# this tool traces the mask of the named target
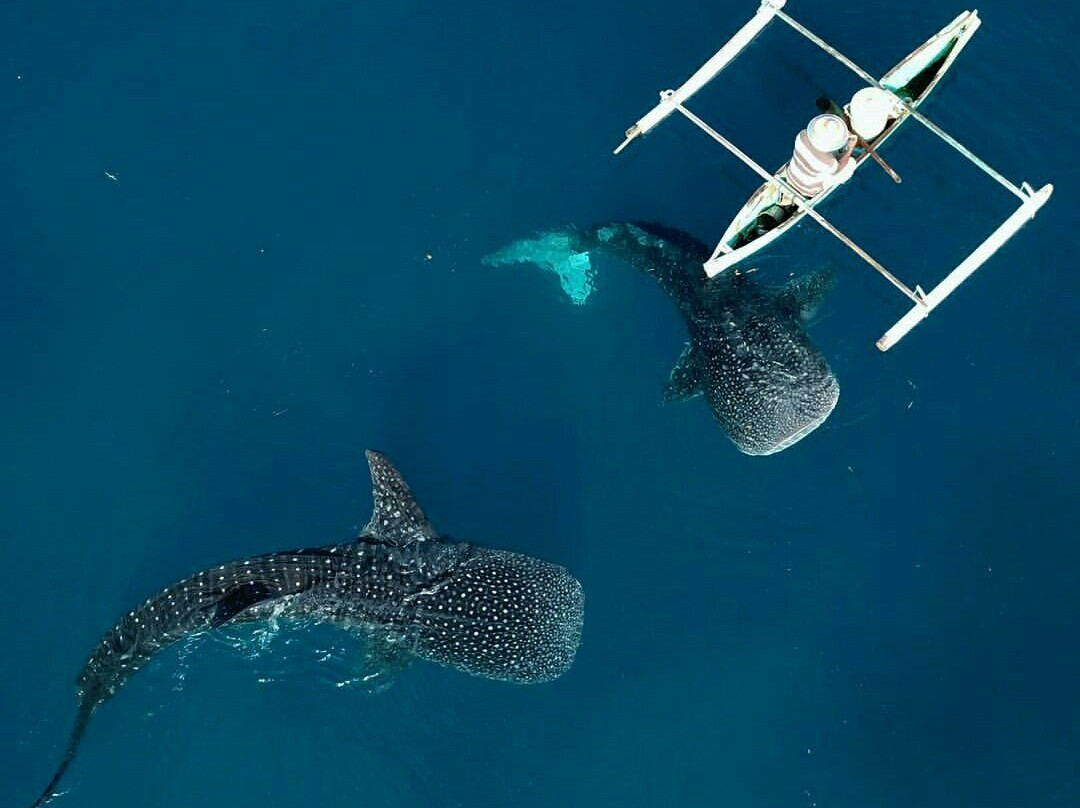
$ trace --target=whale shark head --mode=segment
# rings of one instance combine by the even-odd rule
[[[415,566],[441,571],[408,596],[410,649],[415,655],[476,675],[519,683],[551,681],[565,672],[573,662],[581,636],[585,600],[580,583],[563,567],[521,554],[469,544],[449,544],[441,540],[399,472],[383,454],[367,452],[373,483],[374,512],[360,539],[394,547]]]
[[[758,338],[732,352],[728,350],[710,351],[699,348],[694,357],[701,363],[700,387],[724,431],[741,452],[751,455],[770,455],[791,447],[819,427],[832,412],[839,398],[839,385],[823,355],[801,335],[782,328],[782,321],[754,323]]]
[[[707,296],[699,315],[690,324],[691,342],[673,372],[666,394],[669,399],[684,399],[702,392],[725,432],[740,451],[750,455],[770,455],[791,447],[826,421],[839,399],[839,384],[822,352],[807,338],[802,322],[811,316],[831,282],[831,272],[798,277],[781,290],[767,290],[742,280],[727,284],[719,295]]]
[[[551,681],[564,673],[572,664],[581,637],[584,601],[581,584],[562,567],[520,554],[486,548],[473,548],[473,554],[457,568],[445,585],[417,599],[415,654],[477,675],[519,683]]]

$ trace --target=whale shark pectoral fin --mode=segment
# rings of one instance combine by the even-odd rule
[[[368,523],[361,533],[359,538],[372,539],[389,545],[402,546],[437,538],[438,534],[430,523],[401,475],[388,458],[376,451],[368,450],[366,454],[372,479],[373,513]]]
[[[392,686],[397,676],[408,668],[415,657],[409,649],[407,640],[403,635],[396,633],[377,633],[371,632],[365,638],[365,649],[359,664],[359,679],[370,693],[376,694],[384,692]]]
[[[813,319],[825,298],[835,283],[835,271],[829,267],[813,273],[792,278],[780,291],[778,299],[803,321],[807,321]]]
[[[664,392],[664,399],[670,401],[680,401],[689,399],[701,394],[703,390],[703,365],[701,353],[695,342],[689,342],[685,347],[678,361],[672,371],[667,385]]]

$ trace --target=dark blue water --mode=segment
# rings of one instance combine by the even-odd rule
[[[194,569],[252,553],[341,540],[366,521],[371,506],[362,449],[377,446],[395,458],[439,529],[566,564],[587,592],[585,637],[574,669],[555,684],[520,688],[418,663],[381,696],[333,684],[350,667],[348,648],[324,666],[315,658],[327,637],[276,638],[255,661],[213,642],[182,658],[170,651],[99,712],[68,780],[70,806],[434,806],[1071,806],[1080,804],[1080,652],[1078,644],[1076,267],[1077,13],[1072,3],[983,3],[984,24],[924,111],[1012,178],[1059,189],[1043,213],[895,351],[881,356],[872,343],[906,308],[903,299],[812,224],[781,240],[760,263],[776,277],[833,263],[842,279],[812,332],[841,379],[841,404],[823,428],[789,451],[764,459],[739,455],[699,401],[663,406],[660,393],[685,337],[675,310],[649,278],[612,266],[587,306],[570,306],[549,274],[480,265],[482,255],[538,228],[645,217],[715,240],[757,179],[682,121],[674,121],[616,161],[609,151],[662,87],[677,84],[753,11],[753,2],[271,3],[7,3],[0,14],[3,173],[0,524],[5,559],[0,597],[0,801],[27,806],[52,772],[74,712],[73,679],[91,647],[122,610]],[[914,124],[885,149],[904,185],[869,167],[828,206],[827,215],[910,282],[932,285],[1012,209],[1012,198]],[[822,90],[845,98],[859,83],[777,23],[694,107],[766,164],[779,166]],[[879,74],[962,9],[921,0],[850,6],[798,0],[788,10]]]

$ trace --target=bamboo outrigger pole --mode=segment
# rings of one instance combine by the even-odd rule
[[[786,0],[762,0],[760,7],[753,17],[718,51],[676,90],[661,92],[661,101],[626,131],[624,141],[613,151],[618,155],[636,137],[645,134],[664,120],[681,104],[703,87],[732,61],[768,24],[785,4]]]
[[[986,239],[936,286],[923,296],[921,303],[910,310],[878,339],[876,346],[884,353],[896,344],[1000,248],[1028,221],[1033,218],[1054,192],[1052,184],[1047,183],[1036,192],[1024,182],[1022,189],[1025,193],[1025,201]]]

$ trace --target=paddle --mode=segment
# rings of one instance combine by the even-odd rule
[[[858,146],[862,147],[893,180],[896,184],[900,184],[902,179],[877,153],[869,143],[856,134]],[[846,116],[841,108],[825,95],[817,99],[816,106],[823,112],[828,112],[837,115],[846,120]]]

